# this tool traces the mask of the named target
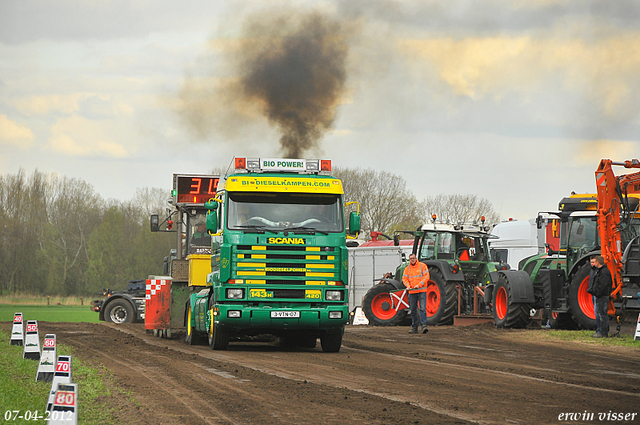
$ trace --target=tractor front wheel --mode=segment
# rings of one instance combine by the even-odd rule
[[[392,299],[390,293],[397,290],[393,285],[386,283],[380,283],[369,289],[363,300],[363,310],[370,324],[378,326],[393,326],[397,325],[404,319],[407,314],[406,309],[396,310],[393,306]]]
[[[501,274],[493,290],[493,315],[495,323],[498,328],[520,328],[524,327],[528,324],[530,317],[530,308],[528,304],[515,303],[513,300],[512,289],[508,279],[505,275]]]

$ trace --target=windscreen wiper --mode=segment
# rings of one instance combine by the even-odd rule
[[[327,235],[330,234],[326,231],[321,230],[311,227],[300,226],[296,227],[291,227],[283,229],[283,231],[292,231],[295,233],[299,233],[314,234],[317,232]]]
[[[277,232],[264,226],[260,225],[240,225],[235,227],[239,228],[243,229],[245,233],[258,233],[263,234],[267,231],[273,233],[277,233]]]

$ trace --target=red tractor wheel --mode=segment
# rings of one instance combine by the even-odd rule
[[[447,282],[437,268],[433,267],[429,269],[431,278],[427,287],[427,303],[426,307],[427,317],[427,322],[429,326],[444,325],[448,325],[453,323],[453,317],[457,312],[457,307],[458,301],[457,297],[456,284],[453,282]]]
[[[591,269],[589,263],[585,263],[572,277],[569,290],[569,306],[572,318],[578,324],[579,328],[586,329],[596,329],[595,313],[592,295],[587,292],[589,280],[589,273]]]
[[[520,328],[524,327],[529,323],[530,317],[530,309],[528,304],[525,304],[513,302],[512,288],[508,279],[504,274],[500,274],[497,282],[493,290],[493,315],[495,324],[499,328]]]
[[[393,326],[398,324],[403,320],[407,313],[406,309],[396,310],[397,304],[393,304],[390,292],[397,291],[393,285],[386,283],[382,283],[372,287],[367,293],[364,298],[362,307],[366,317],[372,325],[383,326]]]

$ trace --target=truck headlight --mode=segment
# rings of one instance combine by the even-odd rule
[[[331,291],[329,290],[325,292],[325,296],[327,301],[341,301],[343,298],[343,291]]]
[[[240,310],[229,310],[227,313],[227,317],[230,318],[241,318],[242,315]]]
[[[242,289],[228,288],[226,292],[228,300],[229,299],[243,299],[244,297],[244,289]]]
[[[330,311],[329,314],[329,318],[332,319],[341,319],[342,317],[342,311]]]

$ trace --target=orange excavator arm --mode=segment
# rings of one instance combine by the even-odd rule
[[[622,166],[629,169],[640,168],[640,161],[636,159],[619,162],[614,162],[609,159],[602,159],[595,174],[596,178],[598,206],[597,211],[598,226],[600,235],[602,252],[606,264],[612,274],[613,280],[613,290],[611,295],[615,299],[622,295],[622,252],[620,228],[622,212],[629,214],[627,195],[631,193],[640,193],[640,172],[631,173],[616,177],[611,166]]]

